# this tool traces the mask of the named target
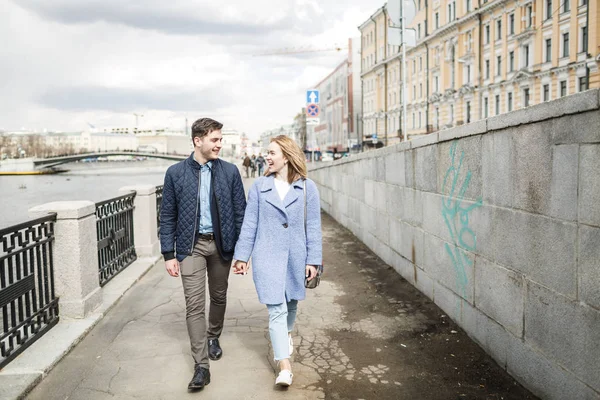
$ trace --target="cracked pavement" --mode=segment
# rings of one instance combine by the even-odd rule
[[[251,276],[230,276],[225,327],[220,341],[224,352],[223,359],[211,363],[211,383],[200,392],[187,392],[187,385],[192,375],[193,365],[185,322],[185,306],[180,280],[168,276],[161,261],[135,285],[102,320],[50,373],[29,395],[27,399],[155,399],[160,400],[202,397],[213,399],[432,399],[536,399],[505,372],[436,306],[378,258],[348,231],[324,213],[323,228],[325,273],[319,288],[308,292],[307,300],[299,303],[297,322],[293,335],[295,348],[293,356],[294,383],[288,390],[274,386],[275,375],[268,335],[268,316],[266,307],[258,302]]]

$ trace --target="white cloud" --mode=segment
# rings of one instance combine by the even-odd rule
[[[0,17],[0,37],[5,38],[0,56],[0,83],[3,93],[0,97],[0,129],[53,129],[75,130],[86,129],[88,121],[99,127],[133,125],[135,112],[145,114],[140,120],[141,127],[171,126],[181,130],[186,116],[192,121],[201,116],[211,116],[221,120],[227,127],[242,130],[255,137],[264,130],[290,123],[303,105],[305,91],[323,78],[345,58],[345,51],[253,57],[254,54],[281,48],[326,48],[346,45],[348,37],[360,35],[357,28],[377,6],[366,5],[360,0],[350,0],[341,5],[332,0],[268,0],[216,2],[185,0],[162,1],[80,0],[15,0],[7,3]]]

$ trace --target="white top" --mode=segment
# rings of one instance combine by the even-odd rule
[[[291,186],[287,181],[283,181],[276,178],[274,178],[275,186],[278,192],[279,196],[282,201],[285,197]]]

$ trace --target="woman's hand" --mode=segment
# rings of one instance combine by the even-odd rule
[[[309,281],[313,279],[317,276],[317,267],[312,265],[306,265],[305,274]]]
[[[246,275],[249,268],[248,263],[242,261],[236,260],[234,264],[233,269],[234,274],[237,274]]]

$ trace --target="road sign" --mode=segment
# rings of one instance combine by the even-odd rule
[[[319,116],[319,114],[320,110],[318,105],[316,104],[308,104],[306,110],[307,117],[311,118],[315,118]]]
[[[406,22],[405,26],[408,26],[416,16],[416,6],[414,0],[390,0],[387,4],[387,9],[392,25],[396,27],[400,27],[401,11],[401,1],[404,1],[404,8],[406,15]]]
[[[402,33],[401,28],[392,27],[388,27],[388,44],[395,46],[401,46],[403,42],[402,37]],[[406,39],[405,41],[407,46],[412,47],[416,47],[416,33],[415,29],[409,28],[405,29]]]
[[[320,121],[320,119],[318,118],[307,118],[306,120],[306,124],[309,125],[319,125]]]
[[[309,104],[318,104],[320,100],[320,95],[319,90],[313,89],[312,90],[308,90],[306,94],[306,103]]]

